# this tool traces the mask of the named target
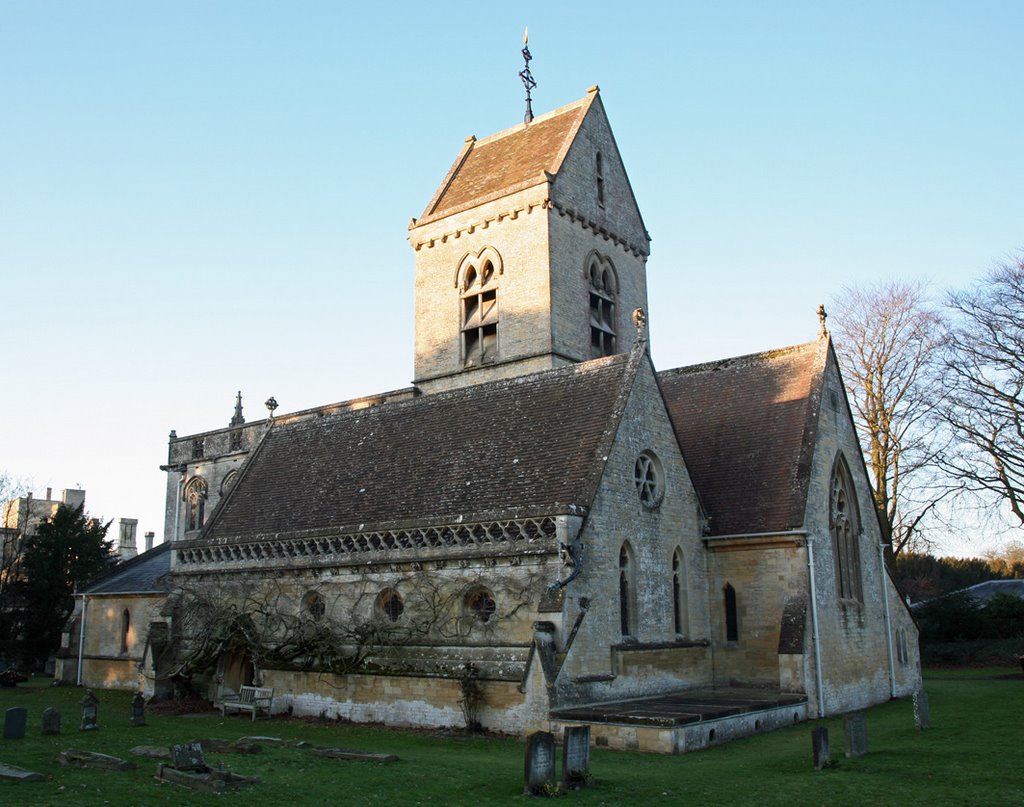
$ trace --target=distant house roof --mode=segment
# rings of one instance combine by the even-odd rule
[[[980,583],[962,590],[962,592],[972,597],[976,602],[984,603],[999,594],[1007,594],[1024,598],[1024,580],[1016,579],[1012,580],[993,580]]]
[[[576,513],[591,503],[607,452],[599,450],[612,440],[624,403],[624,391],[642,353],[635,352],[553,370],[318,418],[274,425],[251,457],[240,478],[216,512],[200,540],[221,540],[326,529],[365,530],[400,523],[437,524],[454,520]]]
[[[694,484],[711,519],[710,530],[715,535],[770,532],[800,527],[803,523],[820,388],[828,350],[827,339],[792,347],[661,372],[658,378]]]
[[[123,563],[119,564],[100,577],[91,581],[76,593],[89,595],[110,594],[163,593],[167,590],[163,578],[170,570],[170,543],[166,542]]]
[[[442,184],[424,212],[420,223],[454,213],[544,181],[543,172],[557,173],[579,127],[596,95],[596,90],[583,99],[540,116],[528,124],[521,124],[478,141],[469,138]]]

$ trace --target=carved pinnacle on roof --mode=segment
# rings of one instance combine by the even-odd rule
[[[817,309],[817,313],[820,325],[819,338],[825,339],[829,334],[826,324],[827,314],[824,305],[820,304]]]
[[[524,117],[524,123],[528,124],[534,119],[534,115],[532,111],[531,94],[532,89],[536,87],[537,83],[534,79],[530,70],[529,63],[532,58],[528,45],[528,27],[524,31],[524,46],[521,52],[525,62],[524,69],[518,74],[526,90],[526,111]]]
[[[242,399],[241,392],[238,391],[235,404],[234,413],[229,425],[232,427],[243,425],[245,422],[242,411]]]
[[[632,313],[632,319],[637,331],[638,337],[643,338],[645,335],[647,322],[647,318],[646,314],[642,308],[636,308]]]

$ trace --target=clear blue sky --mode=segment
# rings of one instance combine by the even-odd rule
[[[284,412],[407,385],[412,377],[413,255],[405,239],[409,217],[419,216],[467,135],[485,136],[522,120],[521,33],[530,24],[537,113],[571,102],[598,83],[653,242],[649,279],[653,355],[662,368],[807,341],[817,333],[816,307],[849,284],[889,278],[926,278],[941,289],[963,285],[1024,245],[1024,47],[1024,2],[711,2],[550,4],[376,3],[349,9],[336,2],[0,2],[0,246],[6,391],[0,427],[0,470],[32,479],[36,493],[82,484],[93,515],[140,518],[139,531],[162,531],[166,437],[228,425],[236,390],[242,389],[249,418],[263,417],[262,401],[273,393]]]

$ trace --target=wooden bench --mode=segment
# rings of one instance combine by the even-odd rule
[[[273,688],[249,686],[242,686],[237,694],[231,692],[223,693],[214,705],[220,710],[223,717],[227,709],[251,712],[253,722],[260,710],[265,711],[267,719],[271,718],[272,710]]]

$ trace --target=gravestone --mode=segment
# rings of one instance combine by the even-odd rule
[[[565,789],[577,789],[586,785],[589,773],[590,725],[568,726],[564,729],[562,766],[562,784]]]
[[[131,702],[131,726],[145,726],[145,700],[140,691],[136,693]]]
[[[26,731],[27,717],[27,709],[24,707],[11,707],[6,710],[4,728],[4,739],[23,739]]]
[[[42,713],[42,735],[46,736],[51,735],[60,735],[60,726],[61,716],[59,710],[53,707],[49,707]]]
[[[928,697],[925,690],[921,689],[913,693],[913,707],[915,724],[918,730],[922,730],[930,728],[930,715]]]
[[[828,730],[825,726],[812,729],[812,743],[814,766],[816,770],[821,770],[829,766],[830,762],[830,752]]]
[[[853,712],[844,716],[844,729],[846,744],[845,754],[849,758],[857,758],[865,755],[868,750],[868,741],[866,719],[864,712]]]
[[[96,730],[98,727],[98,700],[91,690],[87,690],[81,702],[81,711],[80,730]]]
[[[180,771],[207,771],[208,767],[203,752],[202,743],[198,742],[179,744],[171,746],[171,753],[172,767]]]
[[[554,737],[550,732],[538,731],[529,735],[527,739],[525,762],[525,779],[524,794],[533,795],[542,794],[554,788],[555,782],[555,760]]]

